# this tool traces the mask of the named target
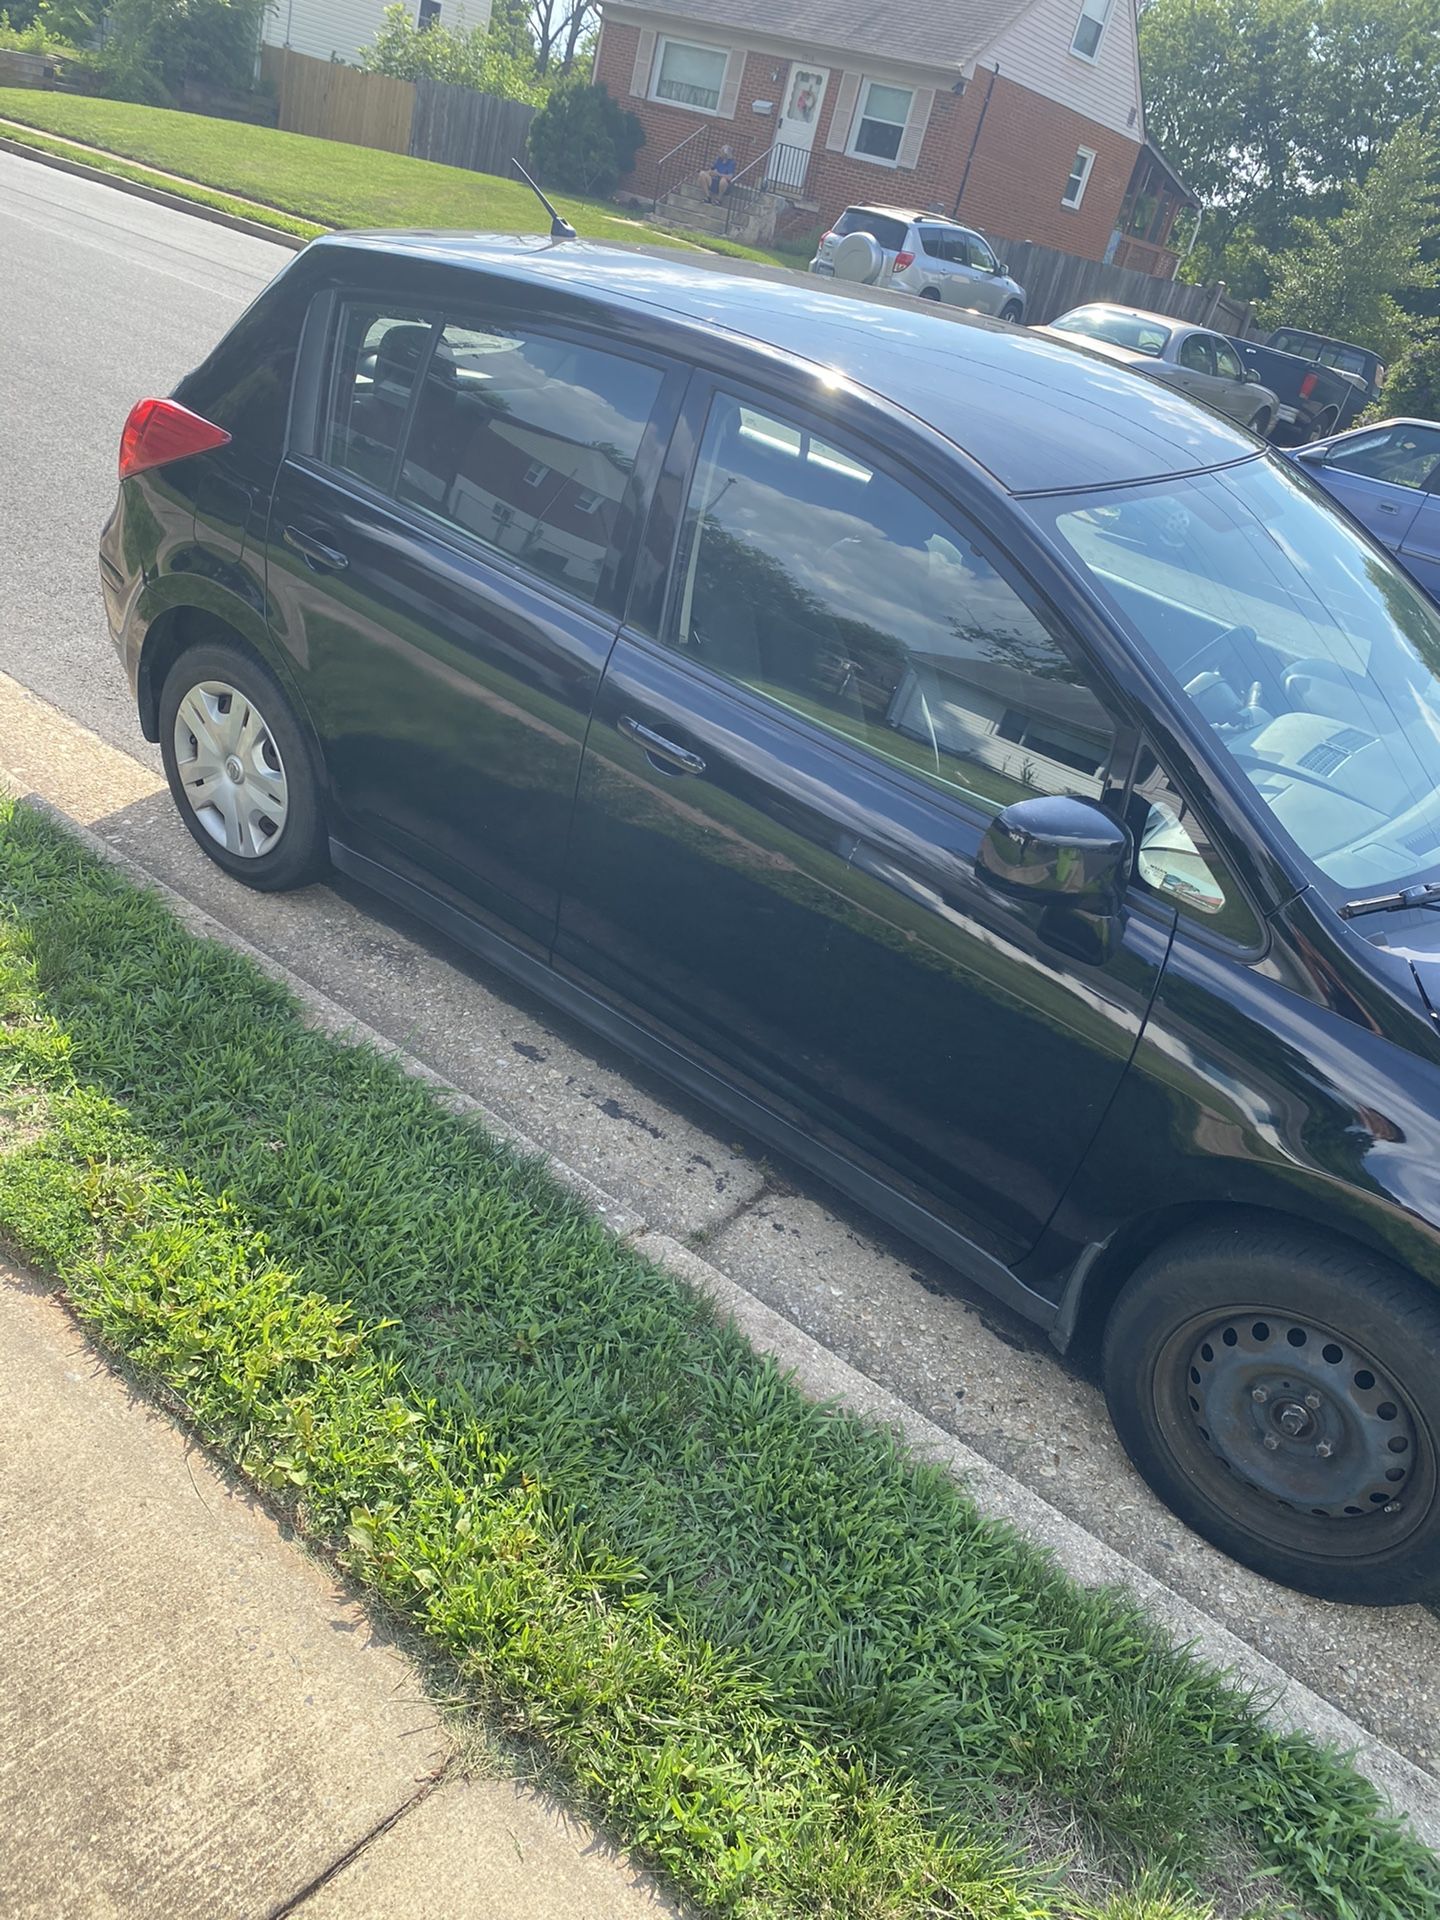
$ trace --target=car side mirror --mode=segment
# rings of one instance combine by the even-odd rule
[[[1086,962],[1099,963],[1109,956],[1117,935],[1134,852],[1129,831],[1091,801],[1064,795],[1043,795],[1009,804],[993,818],[982,840],[977,861],[980,874],[998,891],[1042,907],[1039,934],[1051,944]]]
[[[1310,444],[1296,449],[1294,457],[1308,465],[1323,466],[1327,462],[1330,450],[1328,446],[1323,444]]]
[[[1245,384],[1262,384],[1260,372],[1254,368],[1246,368],[1243,373],[1242,378]]]

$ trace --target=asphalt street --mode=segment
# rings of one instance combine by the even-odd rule
[[[1093,1382],[1059,1362],[1029,1328],[960,1288],[926,1256],[881,1232],[809,1177],[769,1165],[744,1141],[439,939],[358,890],[318,887],[282,899],[253,895],[226,882],[179,828],[156,774],[157,756],[140,738],[101,614],[96,579],[96,536],[112,501],[118,431],[134,398],[169,390],[290,256],[283,249],[0,154],[0,670],[35,697],[0,693],[0,763],[236,930],[594,1179],[649,1224],[703,1249],[707,1259],[850,1362],[1021,1480],[1440,1780],[1440,1620],[1422,1608],[1367,1612],[1321,1604],[1275,1588],[1212,1552],[1158,1506],[1124,1461]]]

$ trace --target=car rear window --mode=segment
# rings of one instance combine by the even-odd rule
[[[1106,309],[1079,309],[1052,322],[1053,329],[1083,337],[1097,339],[1155,357],[1162,355],[1171,335],[1171,330],[1149,320]]]
[[[870,233],[880,246],[891,252],[903,251],[910,224],[896,217],[856,208],[849,208],[831,231],[838,238],[856,232]]]

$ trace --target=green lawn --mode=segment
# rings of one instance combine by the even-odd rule
[[[194,939],[157,903],[32,812],[0,800],[0,1235],[57,1282],[101,1337],[186,1404],[197,1426],[453,1661],[454,1688],[542,1743],[579,1800],[666,1872],[702,1913],[745,1920],[1198,1920],[1303,1912],[1317,1920],[1440,1920],[1440,1868],[1384,1818],[1364,1781],[1302,1738],[1274,1734],[1219,1676],[1163,1644],[1128,1602],[1078,1589],[1039,1553],[979,1514],[942,1473],[910,1465],[888,1434],[805,1401],[693,1295],[614,1238],[546,1175],[441,1108],[387,1061],[307,1029],[285,993],[230,950]]]
[[[543,211],[523,183],[367,148],[172,110],[15,88],[0,88],[0,118],[20,122],[56,137],[82,143],[323,226],[343,228],[432,228],[534,233],[544,228]],[[561,194],[551,196],[583,236],[684,245],[686,239],[628,216],[614,205]],[[789,265],[777,255],[698,237],[693,243],[730,255]]]

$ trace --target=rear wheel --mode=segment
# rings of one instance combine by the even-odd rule
[[[1019,323],[1023,317],[1023,306],[1019,301],[1008,301],[1001,311],[1000,318],[1005,321],[1012,323]]]
[[[1281,1227],[1203,1231],[1159,1250],[1137,1270],[1113,1308],[1104,1340],[1105,1389],[1116,1427],[1135,1465],[1162,1499],[1188,1524],[1231,1556],[1276,1581],[1332,1600],[1371,1605],[1410,1603],[1440,1595],[1440,1491],[1436,1485],[1440,1437],[1440,1302],[1418,1283],[1362,1252]]]
[[[280,890],[305,884],[322,873],[327,863],[327,844],[317,783],[308,746],[277,680],[243,649],[221,642],[208,642],[183,652],[166,676],[160,699],[160,744],[169,785],[183,821],[201,848],[230,875],[259,890]]]

